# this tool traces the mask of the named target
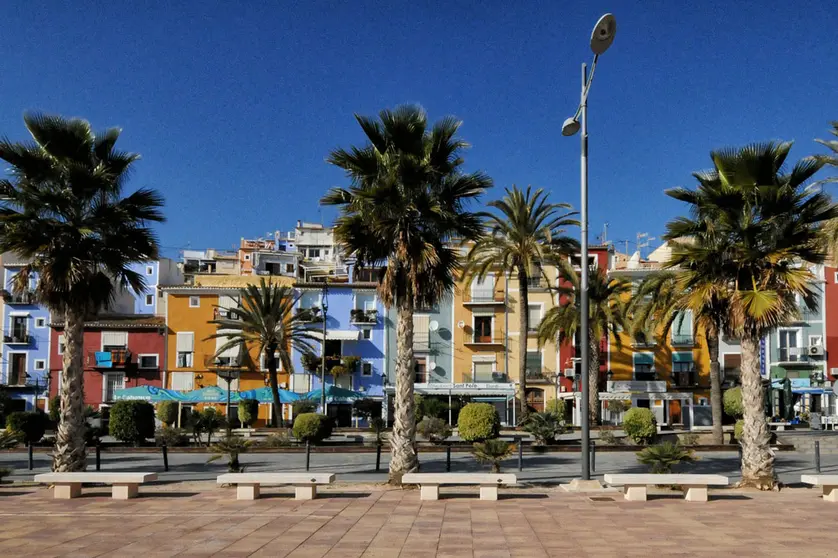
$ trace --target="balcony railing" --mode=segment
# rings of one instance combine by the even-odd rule
[[[215,357],[211,356],[205,357],[204,362],[205,366],[209,369],[241,368],[243,364],[241,356],[237,356]]]
[[[527,278],[527,283],[528,289],[535,290],[546,289],[547,287],[546,282],[543,277],[539,276],[533,276]]]
[[[509,383],[509,379],[507,374],[502,372],[493,372],[489,374],[476,374],[467,373],[463,374],[463,379],[464,383]]]
[[[695,370],[688,371],[673,372],[672,377],[672,384],[676,387],[694,387],[698,385],[698,376]]]
[[[429,383],[430,378],[430,374],[426,371],[427,372],[416,372],[414,375],[414,383],[420,383],[422,384]]]
[[[504,304],[504,295],[503,291],[492,288],[476,288],[463,291],[463,298],[464,304]]]
[[[4,343],[9,344],[27,345],[31,343],[33,338],[30,334],[26,333],[14,333],[11,335],[4,335]]]
[[[656,346],[657,342],[653,335],[647,335],[639,334],[634,337],[631,344],[632,348],[647,348]]]
[[[0,291],[6,304],[20,305],[23,304],[31,304],[35,301],[35,297],[33,291],[27,291],[20,293],[7,290]]]
[[[672,346],[695,346],[695,340],[692,334],[684,335],[679,335],[673,334],[671,338],[671,342]]]
[[[297,318],[304,323],[323,323],[323,317],[320,308],[313,307],[311,308],[301,308],[296,311],[295,316]]]
[[[375,324],[377,321],[378,312],[375,310],[352,309],[350,312],[350,322],[356,324]]]
[[[95,351],[89,354],[87,359],[92,360],[96,368],[120,368],[130,364],[132,355],[131,351],[127,349],[116,349],[118,350],[104,351]]]
[[[503,332],[496,331],[491,335],[482,335],[477,332],[466,334],[464,341],[464,344],[469,345],[502,345],[505,343]]]

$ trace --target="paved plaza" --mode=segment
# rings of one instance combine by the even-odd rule
[[[384,485],[336,485],[322,492],[317,501],[293,501],[289,488],[266,488],[260,501],[236,501],[234,490],[203,481],[142,487],[140,499],[113,502],[109,488],[86,488],[82,498],[56,502],[46,487],[0,487],[1,516],[0,551],[1,556],[75,557],[112,556],[258,556],[282,558],[348,557],[489,557],[658,556],[838,556],[834,527],[838,506],[822,501],[818,490],[794,488],[771,494],[733,490],[711,491],[710,503],[688,503],[676,492],[659,491],[647,502],[625,502],[620,493],[568,494],[553,486],[504,490],[499,502],[478,501],[475,489],[448,489],[440,501],[420,502],[418,490],[387,489]]]

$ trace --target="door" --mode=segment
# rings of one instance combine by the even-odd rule
[[[683,424],[682,409],[681,402],[677,400],[669,401],[669,412],[671,424]]]
[[[415,361],[414,368],[415,372],[414,383],[428,383],[428,379],[426,359],[424,358],[416,358]]]
[[[526,392],[527,406],[531,412],[544,412],[544,392],[542,389],[534,388],[528,388]]]
[[[334,366],[340,364],[340,360],[342,351],[341,340],[326,340],[325,344],[326,366],[327,371],[331,369]]]
[[[21,385],[25,384],[26,372],[26,353],[10,353],[11,361],[10,373],[8,381],[9,385]]]
[[[27,316],[13,316],[12,330],[12,336],[16,339],[14,340],[23,341],[26,334]]]
[[[476,316],[474,319],[474,343],[491,343],[492,339],[492,317],[488,316]]]

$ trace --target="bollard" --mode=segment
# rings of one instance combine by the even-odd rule
[[[742,449],[741,442],[738,446],[738,456],[741,463],[742,460]]]
[[[451,470],[451,445],[449,442],[446,446],[446,472],[450,472]]]
[[[101,469],[101,447],[100,442],[97,441],[95,448],[96,465],[96,471],[100,471]]]
[[[518,470],[523,472],[523,448],[522,437],[516,436],[513,441],[517,444],[518,450]]]
[[[821,473],[820,450],[819,441],[814,441],[815,461],[815,468],[817,473]]]
[[[33,470],[34,468],[33,444],[30,442],[28,445],[28,464],[29,470]]]
[[[376,458],[375,471],[376,473],[380,472],[380,464],[381,458],[382,444],[378,443],[376,447]]]
[[[309,472],[310,464],[310,443],[307,439],[306,444],[306,455],[305,470]]]
[[[167,445],[164,443],[162,446],[162,452],[164,468],[164,472],[168,472],[169,470],[168,457]]]
[[[594,440],[590,440],[591,457],[590,464],[592,472],[596,473],[596,446]]]

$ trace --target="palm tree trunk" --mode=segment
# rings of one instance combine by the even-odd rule
[[[600,412],[598,395],[599,381],[600,339],[596,337],[593,330],[589,329],[589,361],[588,366],[589,398],[589,426],[596,426],[599,422]]]
[[[396,383],[393,430],[390,438],[391,458],[389,469],[389,484],[400,485],[403,474],[418,471],[418,461],[415,449],[415,439],[416,425],[414,407],[414,394],[413,301],[409,296],[402,296],[397,303],[397,346]]]
[[[280,427],[281,405],[278,389],[277,364],[275,356],[277,347],[274,345],[270,345],[265,348],[266,354],[265,354],[268,364],[268,370],[269,380],[273,402],[272,416],[274,428]]]
[[[517,422],[521,424],[525,423],[528,416],[527,395],[526,360],[529,323],[528,308],[528,271],[520,266],[518,270],[519,294],[520,298],[519,305],[519,396],[521,408],[521,412]]]
[[[744,421],[742,437],[740,442],[742,447],[741,479],[740,486],[754,487],[764,491],[775,487],[774,458],[770,450],[770,436],[765,418],[764,395],[759,366],[759,340],[752,337],[744,336],[741,340],[742,356],[742,367],[741,372]]]
[[[706,335],[710,364],[710,380],[711,392],[710,397],[712,420],[713,425],[712,434],[713,443],[719,445],[724,444],[722,424],[723,419],[722,414],[723,410],[719,356],[719,339],[718,332],[708,329]]]
[[[53,457],[53,470],[57,472],[77,472],[86,470],[85,430],[86,430],[83,399],[84,392],[83,383],[83,354],[84,312],[73,308],[67,308],[65,312],[65,350],[63,356],[63,367],[61,373],[61,415]]]

